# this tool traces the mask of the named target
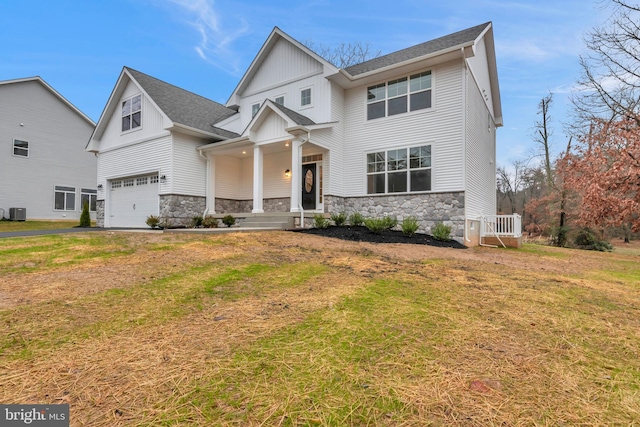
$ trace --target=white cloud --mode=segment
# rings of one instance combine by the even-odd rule
[[[237,75],[242,72],[240,60],[231,47],[232,43],[248,32],[249,26],[245,20],[241,18],[233,19],[221,16],[220,12],[216,9],[214,0],[165,0],[170,4],[176,7],[179,13],[183,15],[186,22],[194,28],[200,37],[199,43],[193,47],[196,53],[204,60],[231,74]]]

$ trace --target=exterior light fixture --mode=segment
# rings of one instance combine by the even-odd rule
[[[102,189],[103,188],[103,184],[98,184],[97,187],[98,189]]]
[[[160,178],[160,180],[163,184],[166,180],[166,175],[161,175]]]
[[[289,169],[286,169],[284,173],[285,175],[285,177],[289,178],[291,175],[291,173]]]
[[[285,145],[285,147],[289,147],[290,143],[289,145],[289,142],[286,142]]]

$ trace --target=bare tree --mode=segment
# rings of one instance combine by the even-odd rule
[[[589,52],[581,58],[582,76],[578,82],[579,90],[574,93],[572,98],[578,128],[583,130],[595,118],[610,120],[632,113],[637,113],[640,106],[640,5],[624,0],[602,0],[602,4],[612,10],[611,16],[605,23],[589,32],[584,39]]]
[[[303,44],[334,65],[339,68],[344,68],[381,56],[381,50],[373,51],[369,43],[355,42],[351,43],[340,43],[335,46],[330,46],[322,44],[316,44],[310,40],[305,40]]]
[[[509,201],[509,213],[522,213],[524,206],[523,191],[527,180],[528,172],[527,162],[516,160],[512,161],[509,169],[503,166],[499,166],[496,171],[497,177],[498,196],[499,196],[498,204],[501,208],[505,199]],[[522,210],[517,208],[522,205]],[[502,212],[506,209],[500,209]]]
[[[553,187],[553,174],[550,151],[552,149],[550,140],[552,133],[550,126],[550,122],[551,118],[550,113],[550,107],[553,100],[553,93],[548,93],[550,94],[541,99],[538,106],[538,115],[542,117],[535,123],[534,128],[533,140],[538,143],[543,162],[544,169],[546,176],[546,184],[549,189]]]

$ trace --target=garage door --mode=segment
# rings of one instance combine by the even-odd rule
[[[146,218],[150,215],[158,215],[159,206],[158,187],[158,174],[125,178],[111,181],[110,186],[110,204],[109,215],[110,219],[109,224],[110,227],[133,227],[137,228],[146,227]]]

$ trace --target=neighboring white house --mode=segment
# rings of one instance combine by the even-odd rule
[[[208,214],[267,214],[271,212],[360,212],[365,216],[395,215],[400,220],[415,215],[426,232],[438,221],[453,225],[454,235],[473,245],[480,215],[495,215],[495,155],[496,127],[503,125],[494,47],[492,23],[487,23],[343,69],[337,68],[277,28],[273,30],[224,106],[129,68],[124,68],[86,150],[98,153],[98,224],[106,226],[143,226],[148,214],[160,215],[175,224],[187,224],[193,216]]]
[[[88,201],[95,215],[97,193],[96,182],[97,158],[84,150],[87,141],[94,129],[95,123],[39,77],[32,77],[4,81],[0,81],[0,143],[2,152],[0,156],[0,214],[7,218],[20,219],[20,212],[25,213],[27,219],[79,219],[83,201]]]

